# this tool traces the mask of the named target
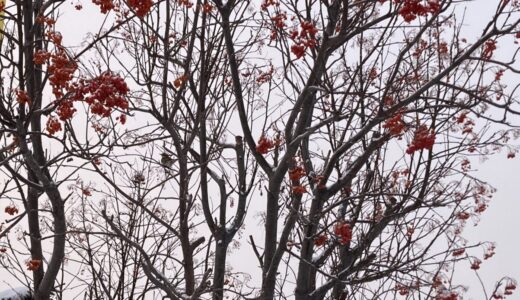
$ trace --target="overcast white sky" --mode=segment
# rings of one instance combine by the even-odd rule
[[[520,201],[519,197],[520,185],[520,155],[515,159],[507,159],[505,152],[482,163],[476,161],[472,163],[473,168],[478,170],[476,176],[483,179],[498,189],[488,209],[483,215],[478,227],[468,225],[463,233],[470,243],[481,241],[495,241],[497,245],[496,255],[488,261],[484,261],[479,272],[488,291],[492,290],[493,284],[503,276],[510,276],[520,280],[520,256],[518,252],[520,245],[520,240],[518,232],[520,228]],[[79,45],[84,38],[86,33],[96,27],[92,25],[102,21],[102,17],[99,13],[99,9],[86,0],[83,4],[83,10],[65,14],[59,21],[58,25],[63,34],[65,43],[71,45]],[[469,41],[479,34],[500,0],[477,0],[468,5],[466,19],[466,36]],[[470,288],[464,299],[484,299],[477,277],[468,264],[467,266],[461,265],[456,277],[460,284],[466,285]],[[250,258],[251,249],[247,243],[247,238],[251,232],[263,231],[263,225],[254,221],[249,224],[240,241],[243,248],[239,253],[247,253],[243,260],[232,262],[237,271],[247,272],[249,267],[256,267],[256,262]],[[0,291],[8,287],[3,281],[5,272],[0,271]],[[505,79],[517,84],[520,79],[505,75]],[[499,46],[498,54],[509,50]],[[254,216],[255,212],[249,211],[249,219]],[[512,299],[520,299],[517,293]],[[74,6],[68,3],[66,5]]]

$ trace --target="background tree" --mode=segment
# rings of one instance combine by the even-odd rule
[[[516,1],[497,1],[496,11],[477,38],[463,36],[463,1],[436,0],[280,1],[267,0],[261,3],[245,1],[93,1],[108,18],[80,50],[65,47],[53,17],[62,3],[18,3],[6,8],[2,68],[2,169],[6,177],[2,198],[8,199],[7,214],[17,215],[3,232],[3,264],[32,289],[36,299],[47,299],[52,291],[59,298],[68,297],[64,291],[76,285],[75,292],[88,299],[126,299],[167,296],[172,299],[232,298],[358,299],[403,298],[459,299],[465,291],[449,275],[461,261],[469,261],[471,269],[478,270],[483,259],[491,258],[495,249],[493,243],[468,244],[461,234],[464,226],[484,213],[495,189],[471,174],[472,156],[487,157],[505,148],[509,159],[518,151],[510,142],[520,134],[513,125],[518,112],[518,86],[505,86],[502,77],[519,73],[514,50],[509,58],[500,48],[518,47],[520,4]],[[260,211],[264,222],[262,233],[249,236],[250,256],[258,260],[258,283],[228,266],[239,259],[233,252],[244,229],[255,226],[247,216]],[[499,299],[512,293],[517,282],[505,277],[485,297]],[[28,235],[13,244],[7,233],[27,215]],[[32,280],[23,268],[23,248],[32,253],[26,265],[33,274]],[[53,248],[47,259],[41,247],[46,239]]]

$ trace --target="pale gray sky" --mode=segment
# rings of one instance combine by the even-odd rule
[[[478,170],[475,175],[483,179],[493,186],[498,190],[489,206],[488,210],[484,213],[478,226],[474,228],[470,223],[463,232],[470,244],[482,241],[493,241],[497,243],[496,255],[488,261],[484,261],[479,272],[487,290],[491,291],[496,281],[503,276],[510,276],[520,280],[520,256],[517,251],[520,247],[520,239],[517,232],[520,227],[520,201],[519,197],[520,185],[520,155],[515,159],[506,159],[506,152],[493,157],[489,160],[481,163],[477,161],[472,162],[473,168]],[[83,11],[73,11],[73,5],[66,3],[65,7],[70,6],[71,11],[66,13],[58,22],[58,27],[63,33],[65,43],[69,45],[79,45],[84,38],[86,33],[97,27],[102,20],[104,16],[100,14],[98,7],[86,1],[73,3],[83,3]],[[467,37],[469,41],[478,35],[500,0],[476,0],[467,6],[466,25]],[[231,263],[236,271],[250,272],[252,267],[258,271],[256,261],[251,256],[251,250],[247,242],[247,237],[252,233],[258,233],[263,231],[263,225],[260,224],[255,211],[249,211],[247,228],[243,234],[241,240],[242,248],[236,254],[243,259],[235,259]],[[480,283],[469,265],[460,264],[455,281],[470,288],[464,299],[483,299]],[[509,80],[513,83],[518,83],[518,79],[506,74],[505,81]],[[499,46],[497,53],[503,53],[510,50]],[[6,288],[5,284],[0,281],[0,291]],[[0,278],[5,279],[4,272],[0,269]],[[258,282],[259,278],[253,278],[253,281]]]

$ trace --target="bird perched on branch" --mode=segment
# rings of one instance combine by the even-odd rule
[[[169,153],[164,152],[164,153],[161,154],[161,160],[160,162],[161,164],[164,168],[166,173],[169,174],[170,174],[170,172],[171,168],[175,161]]]

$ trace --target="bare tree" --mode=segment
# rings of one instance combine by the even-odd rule
[[[480,37],[464,37],[464,1],[436,0],[281,1],[269,0],[259,3],[244,1],[93,1],[108,18],[80,50],[65,47],[53,17],[61,3],[17,2],[5,10],[2,51],[1,164],[5,186],[1,195],[10,202],[5,211],[14,216],[2,232],[3,266],[33,289],[35,299],[65,298],[70,286],[87,299],[138,299],[167,297],[171,299],[231,298],[284,299],[392,299],[396,298],[459,299],[465,290],[448,274],[463,261],[475,270],[496,251],[492,243],[468,244],[460,233],[467,222],[478,220],[489,204],[494,188],[471,173],[472,157],[488,157],[505,149],[510,159],[518,152],[511,140],[517,138],[518,84],[506,86],[504,77],[520,74],[516,60],[520,27],[519,1],[497,1],[496,11],[483,25]],[[248,276],[229,268],[239,260],[233,251],[244,229],[255,228],[246,216],[261,211],[264,226],[261,233],[249,236],[250,256],[257,261],[261,284],[250,284]],[[517,282],[505,277],[485,297],[499,299],[512,293]],[[23,234],[15,243],[8,233],[27,216],[27,240]],[[23,249],[30,251],[31,279],[24,270]],[[48,241],[53,248],[47,258],[42,246]],[[509,45],[514,51],[502,51]]]

